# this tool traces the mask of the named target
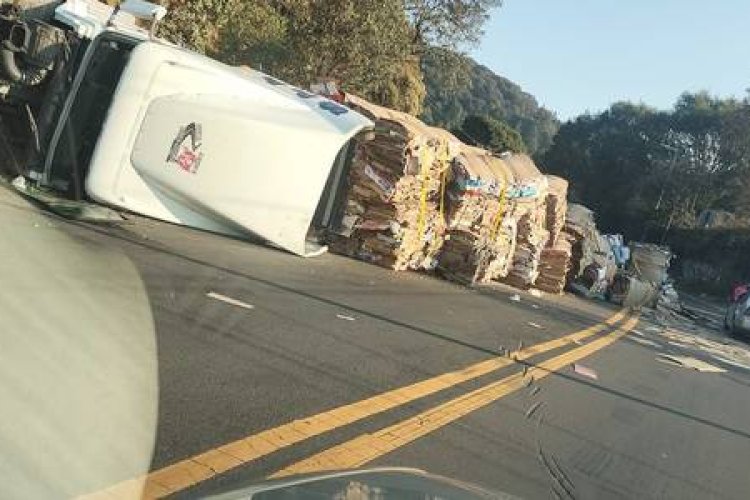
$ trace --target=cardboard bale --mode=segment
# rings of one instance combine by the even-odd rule
[[[329,237],[329,247],[332,252],[348,255],[396,270],[434,268],[443,242],[446,225],[442,207],[442,182],[460,141],[445,131],[429,127],[410,115],[378,106],[348,94],[346,104],[374,120],[375,128],[371,136],[355,139],[355,150],[347,183],[347,192],[341,226],[337,232]]]
[[[445,278],[464,283],[486,282],[506,269],[510,253],[510,232],[505,215],[507,211],[507,196],[512,178],[510,171],[503,161],[482,149],[464,145],[454,159],[446,184],[445,202],[448,223],[445,240],[438,262],[438,270]]]
[[[504,156],[503,159],[512,171],[514,181],[509,195],[511,208],[507,216],[513,220],[510,225],[515,224],[516,228],[515,246],[510,268],[505,276],[499,276],[500,281],[519,288],[528,288],[533,285],[539,275],[539,262],[542,251],[549,239],[549,232],[546,228],[547,213],[546,206],[546,199],[548,192],[548,180],[536,167],[531,159],[525,155],[517,154]]]

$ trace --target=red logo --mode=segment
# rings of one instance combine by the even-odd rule
[[[201,146],[202,130],[201,125],[194,122],[186,126],[180,128],[172,144],[166,161],[174,163],[182,170],[193,174],[197,172],[204,154],[200,151]]]

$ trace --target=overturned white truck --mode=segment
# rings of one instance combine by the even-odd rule
[[[325,250],[310,236],[337,224],[353,136],[372,128],[370,120],[343,106],[253,70],[228,66],[153,37],[154,26],[166,13],[162,7],[138,0],[125,0],[117,10],[94,0],[0,2],[0,137],[0,154],[12,155],[13,146],[25,146],[25,155],[12,158],[16,175],[75,200],[89,200],[167,221],[231,235],[253,235],[296,254],[310,256]]]

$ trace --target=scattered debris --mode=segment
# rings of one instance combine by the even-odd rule
[[[750,370],[750,364],[747,364],[736,361],[722,356],[714,355],[714,359],[732,366],[748,370]]]
[[[206,294],[207,297],[217,300],[239,307],[246,309],[254,309],[254,306],[250,304],[241,301],[212,291],[211,291]]]
[[[352,316],[340,314],[336,314],[336,316],[339,320],[340,319],[348,321],[354,321],[357,319],[353,317]]]
[[[520,302],[521,300],[521,298],[519,294],[515,294],[511,296],[510,295],[509,300],[516,302]]]
[[[528,290],[528,293],[534,297],[535,297],[539,298],[543,296],[543,294],[540,290],[532,288]]]
[[[518,350],[519,352],[524,349],[522,348],[524,347],[523,340],[519,340]]]
[[[540,309],[540,306],[536,304],[532,304],[531,307],[534,309]]]
[[[534,322],[527,322],[528,325],[538,329],[543,329],[544,327]]]
[[[654,326],[647,326],[645,329],[650,332],[661,332],[662,329],[658,327]]]
[[[542,406],[543,402],[539,401],[533,405],[527,410],[525,414],[525,418],[529,418]]]
[[[664,363],[695,370],[700,372],[715,373],[721,373],[727,371],[722,368],[710,364],[695,358],[687,356],[682,356],[663,354],[659,354],[656,359]]]
[[[586,377],[596,380],[598,380],[598,376],[595,370],[575,362],[572,366],[574,372]]]
[[[723,335],[702,327],[698,328],[694,331],[689,332],[673,327],[667,327],[659,335],[672,345],[679,347],[684,350],[692,350],[699,353],[708,355],[725,363],[742,368],[750,368],[750,350],[745,343],[729,339]]]
[[[118,212],[107,207],[83,201],[77,201],[63,198],[53,191],[33,186],[26,182],[25,177],[18,177],[10,183],[17,191],[41,204],[50,211],[65,218],[82,221],[112,223],[123,222],[124,220]]]

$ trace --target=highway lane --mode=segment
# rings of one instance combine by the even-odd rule
[[[509,349],[538,344],[596,325],[617,312],[608,306],[569,298],[537,298],[522,292],[520,303],[508,299],[515,291],[501,287],[473,291],[425,276],[395,273],[332,255],[306,260],[255,244],[134,217],[124,225],[108,227],[59,220],[56,225],[83,244],[119,251],[136,266],[147,291],[156,327],[159,379],[159,415],[152,471],[292,421],[492,359]],[[580,362],[596,371],[598,381],[574,373],[568,365],[537,383],[507,395],[369,462],[373,465],[404,465],[422,468],[530,498],[553,498],[568,489],[577,498],[695,498],[709,496],[741,499],[749,485],[741,469],[748,459],[749,378],[745,369],[725,366],[727,373],[698,373],[654,360],[658,352],[675,347],[654,340],[655,347],[625,339],[585,356]],[[391,427],[480,388],[519,373],[524,364],[513,364],[272,452],[260,460],[236,466],[177,494],[193,498],[264,478],[309,457],[368,434]],[[576,342],[528,360],[531,365],[545,362],[579,347]],[[538,402],[543,402],[529,419],[524,415]],[[218,300],[210,292],[237,302]]]

